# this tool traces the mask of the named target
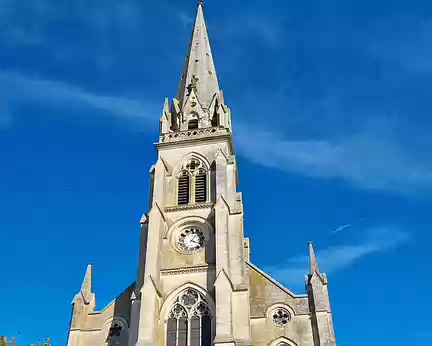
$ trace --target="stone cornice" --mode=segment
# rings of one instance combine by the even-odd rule
[[[165,210],[166,213],[180,211],[186,211],[191,210],[204,209],[211,208],[215,205],[212,203],[200,203],[198,204],[185,205],[177,206],[166,207]]]
[[[161,276],[178,275],[194,273],[198,273],[207,272],[215,268],[215,266],[209,265],[211,266],[194,267],[173,269],[161,270]]]

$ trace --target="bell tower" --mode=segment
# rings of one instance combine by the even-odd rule
[[[132,302],[132,310],[130,328],[130,346],[227,345],[252,345],[249,304],[249,286],[246,267],[242,196],[237,190],[237,169],[233,142],[230,110],[224,103],[223,93],[220,89],[203,12],[203,2],[199,1],[196,19],[178,93],[171,103],[166,99],[160,121],[160,137],[156,147],[158,154],[157,162],[150,171],[151,179],[150,210],[142,219],[141,238],[138,275]]]
[[[161,114],[159,139],[156,144],[157,160],[150,170],[150,191],[148,211],[141,219],[139,260],[136,280],[102,310],[95,310],[96,295],[92,290],[92,266],[89,266],[81,289],[74,298],[67,346],[316,346],[336,346],[327,276],[319,271],[314,249],[310,243],[310,273],[306,278],[306,294],[295,294],[250,262],[250,241],[244,238],[242,193],[237,192],[238,177],[232,130],[231,115],[220,89],[203,12],[203,2],[199,1],[195,23],[177,95],[171,102],[166,98]]]

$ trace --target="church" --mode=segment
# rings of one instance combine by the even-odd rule
[[[250,252],[254,244],[244,237],[242,194],[237,191],[238,175],[231,115],[220,89],[203,12],[203,4],[200,0],[189,48],[177,96],[170,102],[166,99],[160,119],[160,137],[156,144],[157,160],[150,170],[149,211],[141,219],[140,249],[136,281],[102,310],[95,311],[95,294],[92,290],[92,268],[89,264],[80,292],[74,297],[68,339],[68,346],[257,346],[336,346],[329,298],[327,276],[319,271],[312,244],[309,244],[310,258],[310,272],[306,277],[306,294],[296,295],[250,262]]]

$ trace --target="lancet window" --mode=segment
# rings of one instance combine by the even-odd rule
[[[179,296],[170,311],[167,324],[166,346],[208,346],[212,345],[212,315],[208,303],[200,293],[193,289],[187,289]]]
[[[183,168],[183,169],[178,177],[178,198],[177,196],[178,205],[185,205],[193,203],[203,203],[207,202],[208,198],[208,172],[205,166],[197,159],[193,158],[188,161]]]
[[[189,204],[190,200],[190,177],[189,172],[186,171],[182,171],[178,179],[178,205],[185,205]]]

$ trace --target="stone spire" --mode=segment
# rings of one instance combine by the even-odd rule
[[[92,300],[93,296],[92,291],[92,266],[93,265],[89,264],[83,281],[81,289],[81,293],[85,302],[85,304],[89,304]]]
[[[318,274],[320,274],[318,266],[317,261],[314,250],[313,243],[311,242],[309,243],[310,261],[310,275],[312,275],[316,272]]]
[[[188,95],[194,90],[201,105],[205,110],[209,107],[215,95],[220,93],[217,77],[209,40],[203,12],[203,1],[199,0],[197,14],[188,53],[185,64],[177,97],[181,107],[183,108]]]

